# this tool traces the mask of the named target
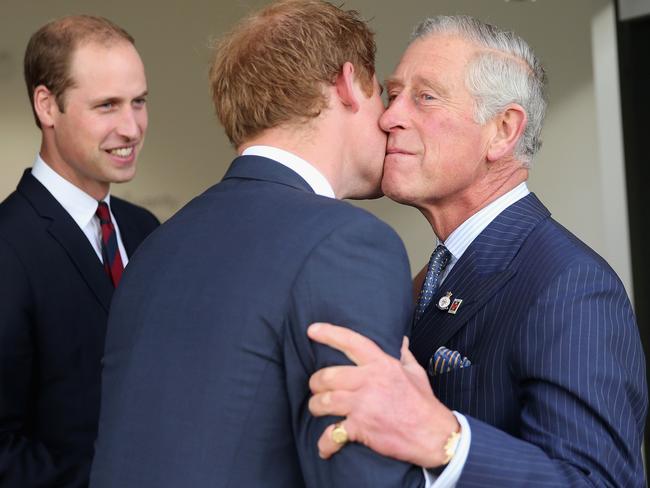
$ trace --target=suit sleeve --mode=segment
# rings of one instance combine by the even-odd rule
[[[314,418],[307,409],[309,376],[318,369],[331,365],[351,363],[342,354],[327,347],[309,342],[306,333],[307,326],[314,321],[325,321],[349,327],[372,339],[393,357],[398,357],[402,339],[410,327],[412,307],[408,261],[401,241],[388,226],[364,215],[365,220],[352,222],[334,231],[314,249],[305,263],[293,287],[293,316],[285,342],[285,362],[295,440],[305,483],[311,488],[344,487],[365,488],[425,486],[422,469],[378,455],[361,444],[350,444],[329,460],[319,459],[316,442],[326,426],[335,421],[332,417]]]
[[[458,486],[608,486],[631,487],[644,486],[644,475],[641,457],[641,443],[647,404],[644,358],[631,306],[621,283],[611,271],[596,263],[578,263],[563,272],[539,297],[527,316],[513,345],[512,373],[518,378],[521,405],[521,438],[513,437],[485,423],[469,418],[472,440],[468,458]]]
[[[18,256],[8,244],[0,238],[0,324],[0,486],[28,488],[39,486],[82,486],[80,469],[71,462],[67,462],[63,453],[59,456],[29,434],[32,426],[28,424],[29,410],[34,408],[35,400],[34,395],[36,378],[34,332],[31,314],[33,298],[27,276]]]

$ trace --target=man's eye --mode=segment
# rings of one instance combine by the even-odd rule
[[[96,107],[98,108],[105,111],[109,111],[110,110],[114,107],[114,103],[112,102],[105,102],[100,104]]]
[[[426,106],[435,104],[438,99],[436,96],[429,92],[420,92],[415,95],[413,99],[415,104],[421,106]]]
[[[141,107],[145,105],[146,103],[146,99],[144,98],[136,98],[138,99],[134,99],[133,104],[136,106]]]

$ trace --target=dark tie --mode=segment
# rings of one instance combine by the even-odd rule
[[[100,222],[102,238],[102,255],[104,268],[114,287],[117,287],[121,278],[123,270],[123,265],[117,242],[117,237],[114,226],[111,220],[110,211],[107,202],[99,202],[96,214]]]
[[[449,262],[452,255],[446,247],[442,245],[438,245],[432,254],[429,262],[426,275],[417,303],[414,318],[414,324],[420,319],[436,292],[438,288],[440,276]]]

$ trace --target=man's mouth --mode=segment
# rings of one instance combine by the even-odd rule
[[[413,153],[396,147],[388,147],[386,151],[386,155],[397,154],[409,155],[413,155]]]
[[[132,155],[134,148],[133,146],[128,146],[130,147],[125,147],[117,148],[109,150],[107,151],[111,154],[121,158],[126,158]]]

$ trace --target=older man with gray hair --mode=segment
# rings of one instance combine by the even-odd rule
[[[426,467],[435,486],[644,486],[644,475],[640,448],[647,407],[644,357],[632,308],[621,282],[605,261],[559,224],[526,185],[531,162],[540,145],[540,133],[545,110],[545,72],[527,43],[515,34],[466,16],[428,18],[415,29],[414,37],[386,86],[390,103],[379,124],[389,133],[382,185],[384,193],[398,202],[419,208],[430,224],[439,242],[427,267],[416,279],[416,301],[410,349],[405,341],[400,362],[386,355],[374,343],[353,331],[327,324],[315,324],[309,331],[310,338],[344,351],[358,366],[329,367],[312,375],[310,409],[316,415],[335,414],[346,418],[326,430],[318,443],[322,457],[329,457],[350,441],[358,441],[383,454]]]

